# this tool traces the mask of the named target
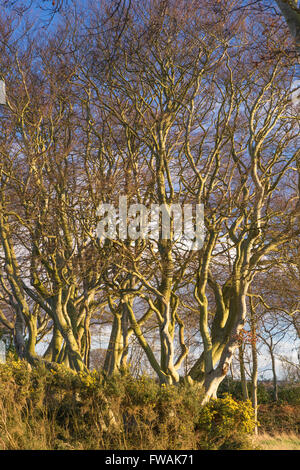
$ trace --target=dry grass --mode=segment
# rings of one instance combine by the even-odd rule
[[[255,444],[262,450],[300,450],[300,436],[294,433],[286,433],[276,433],[272,435],[266,433],[262,433],[255,437]]]
[[[245,403],[235,402],[229,395],[202,408],[200,404],[202,397],[200,388],[186,385],[179,387],[162,387],[146,377],[135,379],[128,376],[105,380],[100,374],[74,374],[64,368],[50,372],[41,367],[30,371],[23,361],[12,361],[0,367],[0,450],[61,450],[74,449],[165,450],[180,450],[184,449],[197,450],[248,450],[252,449],[273,450],[300,450],[299,418],[295,407],[288,406],[265,409],[262,418],[270,418],[272,409],[275,416],[267,421],[268,428],[262,426],[262,432],[254,439],[250,436],[252,412]],[[276,420],[282,427],[285,422],[287,432],[273,426]],[[290,416],[295,416],[295,420],[291,422]]]

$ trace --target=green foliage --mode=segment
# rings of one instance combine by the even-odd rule
[[[278,403],[274,402],[274,396],[272,383],[258,383],[257,396],[259,405],[258,408],[258,417],[261,432],[276,433],[298,433],[300,428],[300,386],[292,383],[282,385],[281,383],[278,388]],[[242,400],[242,395],[241,382],[232,380],[228,376],[223,382],[219,390],[220,397],[225,396],[229,390],[235,400]],[[248,383],[249,397],[251,393],[250,383]]]
[[[216,400],[212,400],[200,409],[198,421],[198,428],[202,433],[202,439],[200,445],[200,449],[215,449],[226,448],[228,442],[235,443],[238,448],[243,437],[245,438],[248,434],[252,434],[255,428],[255,420],[254,411],[250,401],[243,402],[234,400],[231,395],[225,395],[224,397]]]
[[[258,383],[257,388],[257,399],[259,404],[266,404],[272,402],[274,398],[273,387],[268,387],[262,383]]]
[[[137,379],[133,380],[131,376],[127,376],[124,382],[125,404],[135,404],[140,406],[143,405],[152,405],[156,403],[157,399],[160,389],[159,385],[145,375]]]
[[[300,405],[300,386],[296,384],[291,383],[291,384],[280,385],[278,388],[278,398],[280,403],[284,403],[296,405]],[[227,377],[221,384],[218,391],[218,396],[221,398],[227,394],[231,394],[234,399],[239,400],[243,399],[241,383],[239,380],[233,380],[229,377]],[[257,388],[257,398],[259,404],[266,404],[274,402],[274,396],[272,383],[260,383],[259,381]],[[249,397],[251,396],[251,383],[247,382]]]
[[[167,449],[252,449],[248,436],[252,433],[254,426],[254,414],[250,403],[235,400],[228,394],[201,407],[203,393],[198,385],[182,384],[175,386],[161,386],[153,380],[146,376],[135,379],[128,374],[108,378],[96,371],[89,373],[75,373],[63,366],[55,366],[55,370],[49,371],[41,364],[31,369],[25,361],[16,361],[9,357],[8,363],[0,365],[0,449]],[[284,422],[283,416],[277,411],[277,421]],[[291,406],[290,419],[294,415]],[[270,421],[270,410],[266,414]]]
[[[300,405],[300,385],[294,386],[296,385],[292,385],[290,386],[284,386],[279,388],[278,393],[278,398],[280,402],[295,405]]]
[[[237,400],[241,400],[242,398],[242,391],[241,382],[236,380],[233,380],[231,377],[227,376],[221,383],[218,389],[218,396],[221,398],[227,395],[228,394],[232,395],[233,398]]]

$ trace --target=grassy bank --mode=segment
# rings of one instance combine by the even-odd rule
[[[254,444],[256,444],[259,449],[264,450],[300,450],[300,436],[293,433],[287,433],[284,432],[280,433],[276,433],[272,435],[265,433],[260,433],[254,440]]]
[[[30,371],[25,361],[11,361],[4,365],[0,365],[0,450],[28,449],[32,450],[97,449],[106,450],[110,449],[129,450],[139,449],[162,450],[172,450],[189,449],[193,450],[246,449],[280,445],[280,439],[278,435],[271,439],[264,434],[254,439],[253,432],[255,424],[253,410],[250,403],[235,400],[228,394],[201,407],[202,392],[198,385],[160,386],[154,381],[146,377],[134,380],[129,374],[108,380],[101,373],[77,374],[61,367],[51,372],[41,367]],[[296,446],[300,443],[295,432],[294,435],[285,435],[283,445]]]

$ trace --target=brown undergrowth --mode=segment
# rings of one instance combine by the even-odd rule
[[[33,450],[44,449],[48,450],[65,449],[129,449],[173,450],[188,449],[242,449],[251,448],[250,437],[254,428],[254,417],[251,404],[233,400],[230,394],[201,407],[202,392],[199,387],[186,384],[178,386],[160,386],[153,380],[147,377],[135,379],[128,375],[111,378],[105,378],[101,373],[94,371],[89,374],[75,373],[63,367],[51,372],[42,367],[30,369],[25,361],[10,361],[0,367],[0,449],[5,450],[27,449]]]

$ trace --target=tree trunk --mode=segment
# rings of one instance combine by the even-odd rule
[[[300,54],[300,10],[297,6],[298,2],[297,0],[276,0],[279,7],[285,19],[293,38],[295,42],[298,54]]]
[[[256,340],[256,324],[255,313],[253,309],[251,299],[250,301],[250,312],[251,316],[250,317],[251,333],[252,339],[251,343],[252,359],[252,370],[251,391],[252,405],[254,409],[256,423],[257,423],[257,417],[258,408],[257,391],[258,369],[257,341]],[[255,426],[255,434],[258,434],[258,429],[257,424]]]
[[[122,353],[123,348],[122,333],[122,321],[121,314],[114,313],[112,328],[110,338],[109,345],[106,354],[103,368],[107,375],[112,376],[120,371],[120,364]]]
[[[240,345],[239,348],[239,353],[240,373],[241,381],[243,400],[245,401],[249,399],[247,384],[245,368],[244,357],[244,349],[243,345]]]
[[[270,352],[272,364],[273,382],[273,393],[274,401],[278,402],[278,385],[277,381],[276,364],[275,357],[272,349],[270,347]]]
[[[26,347],[25,342],[25,323],[22,316],[17,311],[16,316],[16,318],[14,332],[14,344],[16,351],[17,354],[21,359],[24,358],[25,354]]]

